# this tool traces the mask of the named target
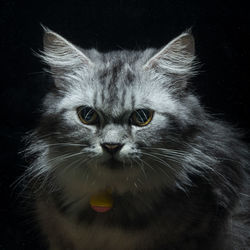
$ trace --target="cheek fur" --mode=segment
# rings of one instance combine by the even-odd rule
[[[135,155],[137,151],[135,145],[132,143],[126,143],[121,150],[119,154],[119,157],[123,159],[130,158],[131,158]]]
[[[161,137],[162,131],[168,130],[169,126],[170,126],[169,121],[167,117],[161,114],[157,113],[155,113],[153,118],[149,125],[148,125],[144,127],[133,127],[133,136],[136,143],[141,144],[147,145],[149,146],[158,142],[159,142],[163,141]]]

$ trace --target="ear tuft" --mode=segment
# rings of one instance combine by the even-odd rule
[[[77,47],[61,36],[48,28],[44,26],[42,26],[44,30],[43,45],[44,49],[40,56],[44,62],[50,66],[52,74],[54,73],[70,70],[74,67],[80,67],[85,68],[89,66],[93,65],[92,61],[79,49]]]
[[[152,69],[160,73],[167,75],[171,74],[177,76],[175,77],[187,78],[191,76],[195,73],[194,69],[195,63],[194,64],[195,58],[195,50],[194,39],[192,35],[190,30],[183,33],[174,39],[165,46],[144,65],[144,69]]]

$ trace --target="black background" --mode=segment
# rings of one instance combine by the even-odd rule
[[[42,66],[39,60],[32,54],[32,50],[37,51],[42,48],[42,30],[40,23],[59,33],[74,43],[84,48],[94,47],[104,51],[123,48],[132,49],[151,47],[161,47],[185,30],[191,27],[196,40],[196,52],[202,64],[200,75],[193,79],[193,84],[206,108],[218,117],[228,121],[246,132],[245,140],[250,142],[249,129],[250,125],[249,112],[249,68],[250,48],[249,27],[250,21],[248,8],[239,1],[229,2],[195,1],[191,0],[181,1],[176,0],[156,1],[131,1],[127,0],[105,1],[88,0],[70,1],[16,1],[6,0],[1,2],[0,14],[1,78],[0,105],[1,112],[0,147],[0,242],[0,250],[5,249],[38,249],[39,242],[32,225],[32,220],[28,213],[24,213],[23,206],[17,196],[19,188],[14,188],[12,184],[23,172],[26,163],[17,152],[22,150],[23,144],[20,139],[26,132],[34,127],[39,116],[38,108],[42,98],[49,86],[41,76]]]

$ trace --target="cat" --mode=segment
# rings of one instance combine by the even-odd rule
[[[129,51],[125,50],[102,53],[94,49],[87,50],[81,49],[48,28],[44,28],[44,50],[38,55],[48,67],[54,82],[54,87],[46,96],[43,103],[43,112],[37,128],[26,137],[28,144],[26,154],[32,161],[25,174],[26,184],[33,200],[34,212],[38,224],[50,250],[166,250],[250,249],[249,180],[249,151],[247,145],[242,142],[238,131],[227,124],[216,119],[205,111],[198,98],[190,88],[190,80],[197,72],[197,63],[195,55],[194,39],[190,31],[182,33],[161,49],[148,48],[142,51]]]

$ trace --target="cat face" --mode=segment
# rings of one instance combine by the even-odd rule
[[[68,124],[69,128],[75,128],[73,131],[76,135],[75,141],[86,143],[89,146],[84,149],[97,157],[100,161],[115,160],[125,163],[130,163],[131,159],[135,159],[139,157],[140,151],[140,147],[147,146],[160,141],[159,132],[167,127],[168,119],[164,113],[167,108],[170,113],[172,109],[177,109],[173,99],[164,89],[164,87],[149,80],[150,74],[145,80],[145,72],[139,72],[139,69],[131,69],[128,64],[121,65],[119,70],[115,68],[119,62],[113,60],[112,64],[102,69],[98,66],[97,68],[93,68],[87,79],[82,79],[80,83],[68,90],[65,95],[58,104],[58,111],[63,117],[63,125]],[[107,149],[108,144],[120,149],[111,151]],[[111,56],[120,58],[115,53]]]
[[[171,172],[172,166],[176,165],[174,159],[170,165],[169,159],[161,158],[162,150],[173,150],[182,147],[178,139],[193,125],[195,117],[200,111],[200,107],[196,98],[185,89],[188,78],[193,74],[193,37],[188,33],[182,34],[157,53],[156,49],[148,49],[144,51],[119,51],[107,53],[100,53],[95,50],[82,51],[57,34],[47,29],[44,38],[44,53],[40,56],[48,64],[56,86],[55,90],[47,95],[44,103],[45,111],[39,131],[45,135],[52,132],[52,136],[46,137],[50,145],[61,144],[60,149],[49,147],[49,157],[53,159],[62,155],[73,155],[60,163],[65,165],[82,165],[93,170],[93,165],[99,170],[94,173],[109,173],[113,176],[118,172],[126,171],[126,176],[130,170],[135,175],[156,170],[151,165],[158,165],[163,172]]]

